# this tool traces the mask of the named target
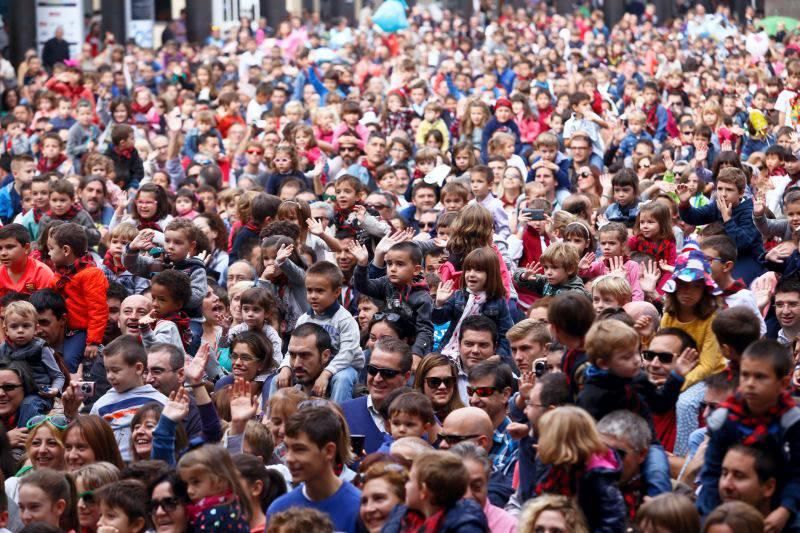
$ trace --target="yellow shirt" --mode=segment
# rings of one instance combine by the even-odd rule
[[[711,324],[716,314],[714,314],[704,320],[699,319],[691,322],[682,322],[675,316],[665,312],[660,324],[660,329],[669,327],[681,329],[691,336],[696,342],[699,353],[699,360],[697,366],[686,376],[682,391],[708,377],[725,369],[726,363],[725,359],[722,355],[716,338],[711,329]]]

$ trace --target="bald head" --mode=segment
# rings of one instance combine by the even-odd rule
[[[448,415],[443,424],[442,429],[442,433],[446,435],[455,437],[459,436],[464,437],[468,436],[471,438],[465,440],[472,440],[482,447],[488,452],[491,448],[494,429],[492,421],[488,414],[482,409],[475,407],[464,407],[453,411]],[[441,445],[441,449],[447,449],[451,446],[444,440]]]
[[[138,335],[138,319],[149,313],[151,309],[151,300],[147,297],[140,295],[131,295],[124,299],[121,305],[118,325],[123,335]]]
[[[660,316],[658,311],[654,305],[645,301],[634,301],[628,303],[623,306],[624,311],[635,321],[644,316],[647,316],[651,318],[650,328],[648,328],[648,335],[653,333],[658,328],[660,321]]]

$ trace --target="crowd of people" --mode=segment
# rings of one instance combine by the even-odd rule
[[[722,2],[711,13],[702,5],[682,5],[675,20],[659,21],[651,4],[608,27],[601,12],[582,7],[563,17],[544,4],[470,16],[417,6],[409,11],[409,29],[387,35],[376,30],[366,14],[358,24],[294,15],[275,27],[246,19],[226,33],[215,26],[203,43],[188,42],[182,21],[171,22],[158,49],[118,44],[93,23],[77,58],[55,38],[42,56],[31,50],[17,68],[0,61],[0,472],[0,531],[110,533],[209,531],[295,532],[748,533],[800,532],[800,346],[800,31],[761,32],[753,9],[736,21]]]

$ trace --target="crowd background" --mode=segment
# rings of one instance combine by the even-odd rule
[[[800,33],[781,24],[762,33],[760,15],[750,6],[738,21],[724,2],[678,5],[675,19],[658,21],[653,4],[635,5],[611,28],[591,5],[559,16],[545,3],[470,16],[416,5],[407,12],[408,29],[385,34],[365,15],[355,27],[308,13],[282,21],[246,20],[225,32],[214,26],[203,43],[188,42],[182,19],[168,24],[159,49],[117,44],[92,22],[78,57],[71,57],[62,31],[17,66],[0,59],[0,472],[0,527],[11,531],[158,532],[207,531],[711,532],[720,533],[800,531],[800,409],[794,404],[800,381],[796,339],[800,331]]]

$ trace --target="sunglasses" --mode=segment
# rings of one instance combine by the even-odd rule
[[[657,352],[650,350],[643,350],[642,355],[643,359],[648,362],[652,362],[657,357],[662,364],[667,365],[672,363],[674,356],[674,354],[667,352]]]
[[[249,154],[258,155],[262,155],[263,153],[263,151],[257,150],[247,150],[246,153]]]
[[[93,491],[86,491],[78,494],[78,499],[82,499],[85,505],[90,506],[96,504]]]
[[[494,394],[497,390],[497,388],[493,386],[475,387],[467,386],[467,393],[468,397],[475,395],[482,398],[488,397]]]
[[[373,323],[385,320],[389,322],[394,323],[401,322],[402,318],[399,314],[395,313],[388,312],[379,312],[374,314],[372,319]]]
[[[51,416],[45,415],[38,415],[29,419],[26,425],[27,429],[32,429],[46,422],[50,422],[51,424],[59,429],[63,430],[67,428],[69,424],[69,420],[63,415],[55,415]]]
[[[464,441],[477,438],[482,436],[478,434],[464,435],[448,434],[440,432],[438,436],[443,441],[452,446]]]
[[[439,389],[443,385],[448,389],[452,388],[455,382],[455,377],[447,377],[443,378],[437,377],[425,377],[425,384],[431,389]]]
[[[357,152],[359,148],[355,147],[340,147],[340,152]]]
[[[380,374],[383,379],[386,380],[392,379],[403,373],[401,370],[390,369],[378,367],[371,364],[367,366],[367,371],[370,376],[375,376]]]
[[[435,222],[425,222],[419,224],[420,229],[431,229],[435,227]]]
[[[334,195],[323,195],[322,197],[323,201],[334,201],[336,200],[336,196]]]
[[[163,508],[165,512],[169,513],[174,512],[181,503],[179,499],[175,497],[166,497],[168,498],[156,499],[152,499],[150,502],[150,510],[151,514],[155,514],[159,507]]]
[[[614,448],[614,450],[618,456],[620,460],[620,461],[624,461],[628,453],[627,451],[619,448]]]
[[[700,412],[703,413],[707,408],[709,412],[709,413],[713,412],[720,407],[720,403],[716,402],[711,402],[701,401],[699,404]]]
[[[589,172],[582,172],[578,174],[579,179],[580,178],[586,178],[591,176],[592,174]]]
[[[684,136],[685,135],[693,135],[694,133],[694,131],[692,130],[687,130],[682,132]]]
[[[366,208],[377,210],[386,209],[390,207],[388,205],[380,204],[365,204]]]
[[[8,383],[0,385],[0,390],[1,390],[5,393],[10,393],[14,391],[19,388],[21,388],[24,386],[21,384],[13,384]]]

